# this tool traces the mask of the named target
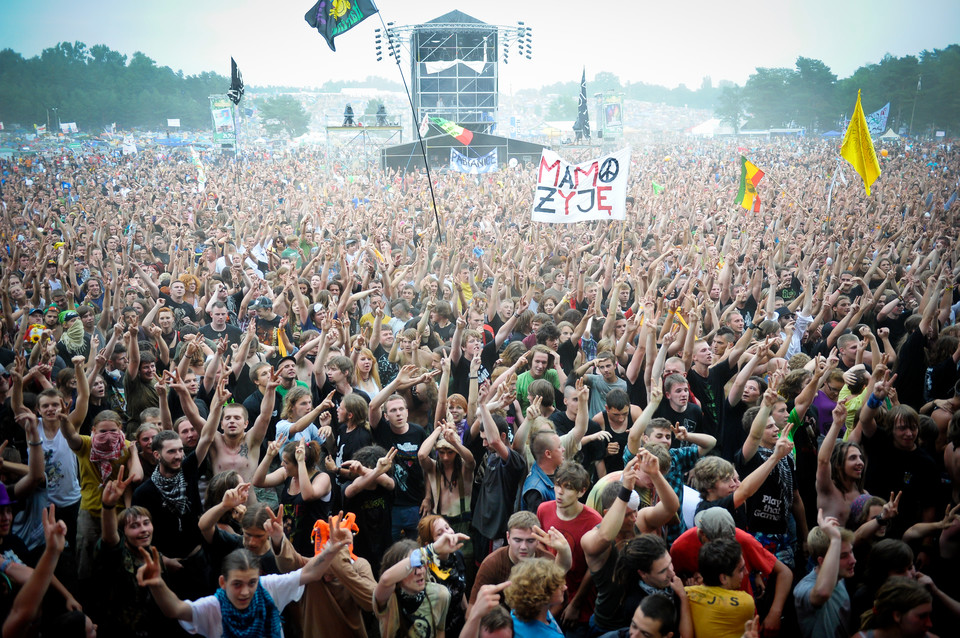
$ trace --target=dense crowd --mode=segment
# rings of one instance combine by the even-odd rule
[[[891,148],[869,198],[853,171],[837,180],[836,143],[768,140],[745,150],[735,142],[676,139],[635,142],[626,220],[551,226],[529,222],[536,165],[508,167],[486,176],[419,172],[347,174],[336,159],[308,150],[237,160],[203,154],[204,189],[191,154],[149,150],[128,156],[63,154],[2,161],[0,407],[0,604],[4,636],[336,636],[816,637],[949,635],[960,614],[960,480],[960,269],[956,196],[960,158],[953,146],[918,143]],[[759,214],[735,206],[741,153],[764,171]]]

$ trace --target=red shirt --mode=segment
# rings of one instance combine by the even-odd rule
[[[767,550],[749,533],[737,528],[735,532],[735,539],[740,545],[742,550],[746,568],[743,580],[741,584],[741,589],[753,595],[752,584],[749,576],[755,572],[759,572],[764,578],[768,578],[774,567],[776,562],[775,556]],[[679,574],[692,574],[698,571],[698,555],[702,544],[699,539],[696,527],[684,532],[671,546],[670,552],[675,572]]]
[[[556,501],[552,500],[540,504],[537,511],[537,515],[543,530],[549,530],[552,526],[562,533],[571,548],[572,558],[572,566],[566,575],[566,583],[568,590],[568,598],[572,599],[578,590],[587,570],[587,565],[584,553],[580,543],[583,535],[600,524],[602,518],[598,512],[589,506],[584,506],[579,515],[574,519],[569,521],[560,519],[557,513]],[[588,622],[594,608],[595,588],[591,583],[591,591],[587,592],[580,609],[580,622]]]

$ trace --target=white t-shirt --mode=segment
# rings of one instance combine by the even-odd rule
[[[77,457],[70,448],[62,432],[58,430],[53,438],[48,439],[41,423],[39,427],[45,460],[46,489],[48,499],[58,507],[67,507],[78,503],[81,498],[81,493],[78,475],[78,466]]]
[[[180,625],[189,633],[202,635],[208,638],[221,638],[223,633],[220,603],[215,596],[211,595],[194,601],[185,601],[192,609],[192,622],[179,621]],[[260,576],[260,582],[271,596],[279,611],[283,610],[286,605],[301,598],[305,587],[299,584],[301,569],[287,574]]]
[[[325,442],[320,438],[319,429],[316,425],[312,423],[303,430],[290,437],[290,428],[296,422],[287,420],[281,420],[276,425],[276,435],[278,439],[281,434],[287,436],[289,441],[298,441],[303,440],[307,442],[316,441],[321,444]]]

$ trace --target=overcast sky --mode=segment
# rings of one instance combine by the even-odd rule
[[[456,8],[490,24],[513,26],[521,20],[534,29],[533,61],[512,56],[509,66],[501,65],[501,91],[505,93],[559,81],[578,80],[585,64],[588,80],[599,71],[615,72],[623,81],[698,88],[704,76],[743,84],[756,67],[792,67],[799,55],[823,60],[839,77],[850,76],[861,65],[878,62],[886,53],[900,56],[949,45],[960,40],[960,0],[778,0],[761,3],[723,0],[575,2],[568,0],[489,0],[469,3],[432,0],[380,0],[377,4],[385,21],[402,25],[423,23]],[[336,40],[337,52],[331,52],[322,38],[302,19],[313,0],[163,0],[156,2],[112,0],[3,0],[0,45],[31,57],[61,41],[80,41],[89,45],[104,44],[129,56],[139,49],[159,64],[189,74],[212,70],[229,76],[229,56],[235,56],[247,84],[317,86],[324,82],[377,75],[398,81],[397,65],[375,61],[374,31],[381,23],[375,15]],[[409,56],[404,56],[403,72],[409,76]]]

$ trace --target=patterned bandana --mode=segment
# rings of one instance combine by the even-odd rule
[[[224,638],[280,638],[282,634],[280,614],[270,594],[264,588],[262,583],[258,583],[257,589],[248,607],[243,610],[239,610],[230,602],[224,589],[219,587],[215,595],[220,605],[223,634]]]
[[[189,503],[186,492],[186,483],[182,471],[178,471],[176,475],[172,477],[165,477],[160,473],[159,464],[154,470],[151,479],[161,493],[163,500],[163,506],[175,514],[182,515],[188,511],[189,507]]]
[[[118,431],[109,431],[93,434],[91,441],[90,461],[99,467],[101,475],[101,486],[106,484],[113,471],[112,462],[121,458],[125,445],[125,439],[122,433]]]

